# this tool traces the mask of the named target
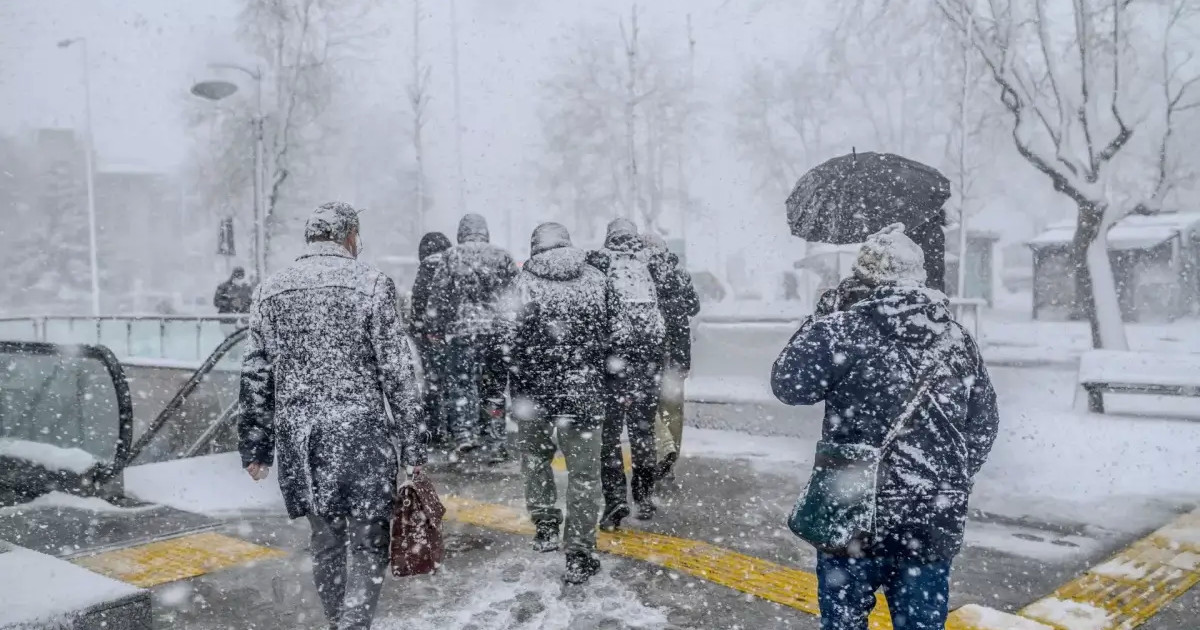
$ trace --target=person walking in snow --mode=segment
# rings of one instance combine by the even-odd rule
[[[357,213],[349,204],[334,202],[317,207],[305,226],[306,250],[292,265],[270,277],[257,290],[252,304],[248,344],[241,373],[239,448],[243,465],[254,480],[263,480],[275,460],[279,466],[279,483],[290,518],[307,517],[312,528],[313,576],[331,629],[369,629],[389,558],[389,526],[400,465],[418,467],[425,463],[424,430],[420,423],[421,403],[418,363],[397,310],[394,282],[378,270],[356,260],[360,245]]]
[[[656,442],[658,463],[657,476],[659,480],[673,479],[673,467],[680,454],[684,417],[685,382],[691,369],[691,319],[699,314],[700,302],[690,276],[680,264],[679,258],[667,248],[666,243],[658,234],[643,234],[644,255],[658,288],[660,309],[665,321],[664,355],[661,393],[655,417]]]
[[[551,465],[556,449],[563,452],[567,468],[565,540],[568,583],[584,583],[601,569],[595,553],[601,494],[600,469],[601,429],[605,415],[604,390],[607,338],[606,280],[603,274],[586,263],[586,252],[573,247],[567,229],[556,223],[543,223],[532,234],[530,259],[524,264],[517,282],[517,312],[513,348],[514,376],[513,381],[514,415],[518,419],[527,508],[536,528],[534,546],[539,552],[557,551],[564,514],[556,507],[557,491]]]
[[[446,344],[445,331],[441,329],[436,309],[437,300],[433,298],[435,277],[444,260],[444,252],[452,246],[449,239],[441,232],[430,232],[423,236],[418,247],[419,266],[412,289],[412,314],[411,327],[421,353],[422,363],[425,370],[426,386],[424,404],[426,422],[431,434],[431,441],[435,444],[450,444],[452,440],[448,422],[450,401],[447,391]]]
[[[947,616],[950,565],[961,547],[972,480],[986,460],[998,429],[996,396],[976,344],[962,326],[952,320],[945,294],[926,288],[924,257],[919,247],[896,224],[870,237],[860,250],[853,276],[868,292],[844,292],[853,299],[826,301],[840,311],[808,319],[773,364],[772,385],[775,396],[787,405],[825,404],[825,418],[812,479],[788,522],[793,531],[818,547],[817,569],[822,630],[866,630],[877,589],[885,593],[896,630],[941,630]]]
[[[632,458],[632,493],[639,520],[652,519],[657,508],[652,498],[657,472],[654,420],[658,405],[665,333],[665,323],[659,305],[659,289],[642,252],[643,246],[633,222],[619,218],[609,224],[603,249],[589,253],[588,262],[605,274],[609,340],[606,382],[606,413],[603,425],[601,462],[605,506],[600,526],[607,530],[616,529],[631,512],[628,503],[628,489],[621,448],[622,427],[628,430]]]
[[[508,352],[511,324],[507,301],[517,274],[515,262],[508,252],[492,244],[486,220],[478,214],[468,214],[461,219],[457,235],[458,245],[447,250],[434,280],[434,303],[440,328],[447,336],[447,369],[450,377],[448,392],[451,400],[450,425],[458,455],[479,448],[481,437],[493,463],[507,460],[505,390],[508,384]]]

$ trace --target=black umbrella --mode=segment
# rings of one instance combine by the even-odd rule
[[[862,243],[868,236],[893,223],[903,223],[909,228],[919,227],[933,218],[944,224],[942,206],[950,196],[950,181],[937,170],[912,160],[892,154],[867,152],[860,154],[855,153],[831,159],[807,172],[799,181],[787,201],[788,219],[792,234],[807,241],[837,244]]]

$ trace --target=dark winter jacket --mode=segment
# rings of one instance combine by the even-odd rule
[[[659,290],[658,300],[666,325],[664,348],[668,362],[673,366],[686,372],[691,370],[691,319],[700,312],[700,302],[690,275],[680,266],[678,257],[663,245],[648,246],[642,251]]]
[[[230,278],[219,285],[215,293],[213,303],[219,314],[234,314],[249,313],[253,294],[253,289],[245,279],[239,278]]]
[[[634,224],[626,219],[616,219],[609,224],[606,239],[602,249],[588,252],[586,260],[589,265],[597,269],[607,278],[615,257],[626,255],[633,256],[645,264],[650,273],[655,293],[654,300],[658,302],[669,289],[664,283],[664,278],[657,275]],[[664,345],[661,341],[663,321],[659,320],[656,325],[660,328],[658,338],[661,340],[652,347],[628,348],[619,348],[620,344],[609,340],[614,352],[625,354],[635,353],[656,361],[662,361]],[[611,287],[608,287],[608,310],[610,335],[615,335],[619,327],[615,322],[622,319],[621,304],[613,300]],[[627,319],[638,321],[637,317]],[[661,301],[658,305],[661,314]]]
[[[930,392],[882,461],[875,542],[866,549],[868,555],[911,556],[930,561],[952,558],[961,547],[972,480],[986,460],[998,429],[997,399],[976,345],[962,327],[951,320],[944,294],[920,287],[883,286],[845,312],[808,320],[792,339],[774,364],[772,385],[776,398],[789,405],[808,405],[826,402],[822,439],[834,443],[879,446],[914,388],[918,372],[931,360],[937,365]]]
[[[574,415],[582,421],[595,421],[589,415],[603,395],[607,332],[605,276],[586,264],[586,252],[572,247],[565,228],[557,224],[543,224],[534,232],[532,256],[524,265],[517,283],[518,306],[513,348],[515,371],[513,386],[515,396],[529,398],[549,415]]]
[[[437,301],[431,299],[434,289],[434,279],[444,259],[444,252],[451,247],[449,239],[439,232],[432,232],[423,236],[419,246],[419,266],[412,289],[412,329],[416,335],[440,335],[445,333],[436,326],[439,322],[435,308]]]
[[[339,244],[320,242],[311,244],[294,264],[271,277],[258,289],[251,312],[249,343],[243,362],[241,389],[240,450],[243,464],[278,462],[279,481],[289,515],[294,518],[309,514],[374,519],[390,518],[398,464],[421,465],[425,457],[424,429],[420,424],[419,366],[397,312],[395,284],[377,269],[353,259]],[[389,420],[385,400],[395,418]]]
[[[434,276],[432,301],[436,312],[437,327],[448,335],[507,334],[509,325],[507,314],[507,302],[518,271],[513,259],[507,251],[489,243],[489,233],[485,218],[475,214],[468,214],[461,220],[458,231],[458,245],[446,251],[443,263]]]

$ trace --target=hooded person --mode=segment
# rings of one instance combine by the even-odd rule
[[[245,277],[245,268],[238,266],[233,269],[230,278],[220,284],[215,292],[213,303],[219,314],[243,314],[249,312],[253,293],[253,289]]]
[[[951,318],[946,296],[925,286],[926,271],[922,252],[897,223],[870,237],[861,249],[852,273],[871,293],[831,315],[811,317],[792,338],[773,366],[772,385],[775,396],[787,405],[826,404],[819,454],[872,453],[880,468],[874,496],[875,520],[844,547],[819,549],[817,565],[821,617],[828,628],[860,628],[875,604],[875,590],[884,589],[893,617],[903,616],[910,628],[942,628],[946,619],[951,561],[961,548],[972,480],[986,460],[998,429],[996,396],[978,348],[966,330]],[[826,499],[810,487],[801,505]],[[859,532],[854,522],[832,525]],[[827,471],[839,460],[822,460]]]
[[[691,319],[699,314],[700,302],[689,274],[680,264],[679,258],[669,250],[661,236],[652,233],[643,235],[643,257],[647,262],[658,288],[659,306],[665,321],[664,362],[660,400],[656,416],[657,476],[659,480],[669,480],[680,452],[684,417],[685,382],[691,368]]]
[[[605,505],[600,527],[606,530],[616,529],[631,512],[627,501],[631,489],[637,509],[637,517],[642,520],[653,518],[657,508],[653,500],[653,491],[658,469],[655,435],[655,418],[658,406],[665,334],[665,323],[659,301],[660,289],[643,253],[644,245],[633,222],[619,218],[609,224],[604,248],[588,254],[588,262],[606,275],[607,328],[609,353],[606,380],[606,412],[602,432],[602,477]],[[621,447],[622,428],[628,431],[632,463],[631,482],[627,484]]]
[[[389,526],[400,466],[421,466],[425,461],[424,429],[421,424],[420,367],[397,309],[397,294],[392,280],[372,266],[356,260],[359,249],[357,213],[347,203],[335,202],[317,207],[306,224],[306,250],[294,263],[265,280],[257,289],[251,310],[247,349],[244,356],[240,384],[239,449],[243,465],[254,480],[263,480],[270,465],[277,462],[280,489],[290,518],[307,517],[312,529],[313,572],[326,617],[335,628],[369,629],[389,558]]]
[[[420,351],[426,376],[425,405],[425,414],[433,443],[442,444],[450,441],[450,432],[448,424],[449,399],[447,395],[446,350],[445,333],[439,326],[440,322],[436,309],[437,300],[433,298],[435,277],[443,262],[444,252],[452,246],[450,240],[441,232],[431,232],[423,235],[418,248],[419,266],[412,289],[412,316],[411,327]]]
[[[477,449],[481,438],[495,464],[508,459],[505,441],[505,390],[508,384],[508,362],[506,349],[511,326],[508,299],[518,271],[512,256],[501,248],[492,244],[486,220],[478,214],[468,214],[461,219],[457,234],[457,245],[447,250],[433,281],[433,300],[438,327],[447,337],[447,370],[450,376],[448,393],[454,403],[450,413],[450,430],[456,443],[456,455]]]
[[[558,549],[563,513],[556,507],[557,491],[551,464],[557,447],[564,453],[568,476],[564,538],[567,558],[567,582],[583,583],[599,570],[596,548],[596,526],[600,510],[600,430],[604,416],[604,383],[607,348],[606,283],[604,275],[586,263],[586,252],[573,247],[567,229],[556,223],[543,223],[532,233],[530,258],[523,266],[517,284],[517,310],[512,354],[514,367],[513,390],[515,415],[519,425],[527,508],[536,528],[535,549],[546,552]]]

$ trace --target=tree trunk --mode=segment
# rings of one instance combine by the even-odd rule
[[[1076,287],[1073,311],[1078,317],[1086,317],[1090,326],[1093,348],[1112,350],[1128,350],[1119,301],[1108,249],[1107,232],[1113,221],[1105,204],[1093,202],[1079,204],[1077,226],[1072,245],[1071,255]]]

